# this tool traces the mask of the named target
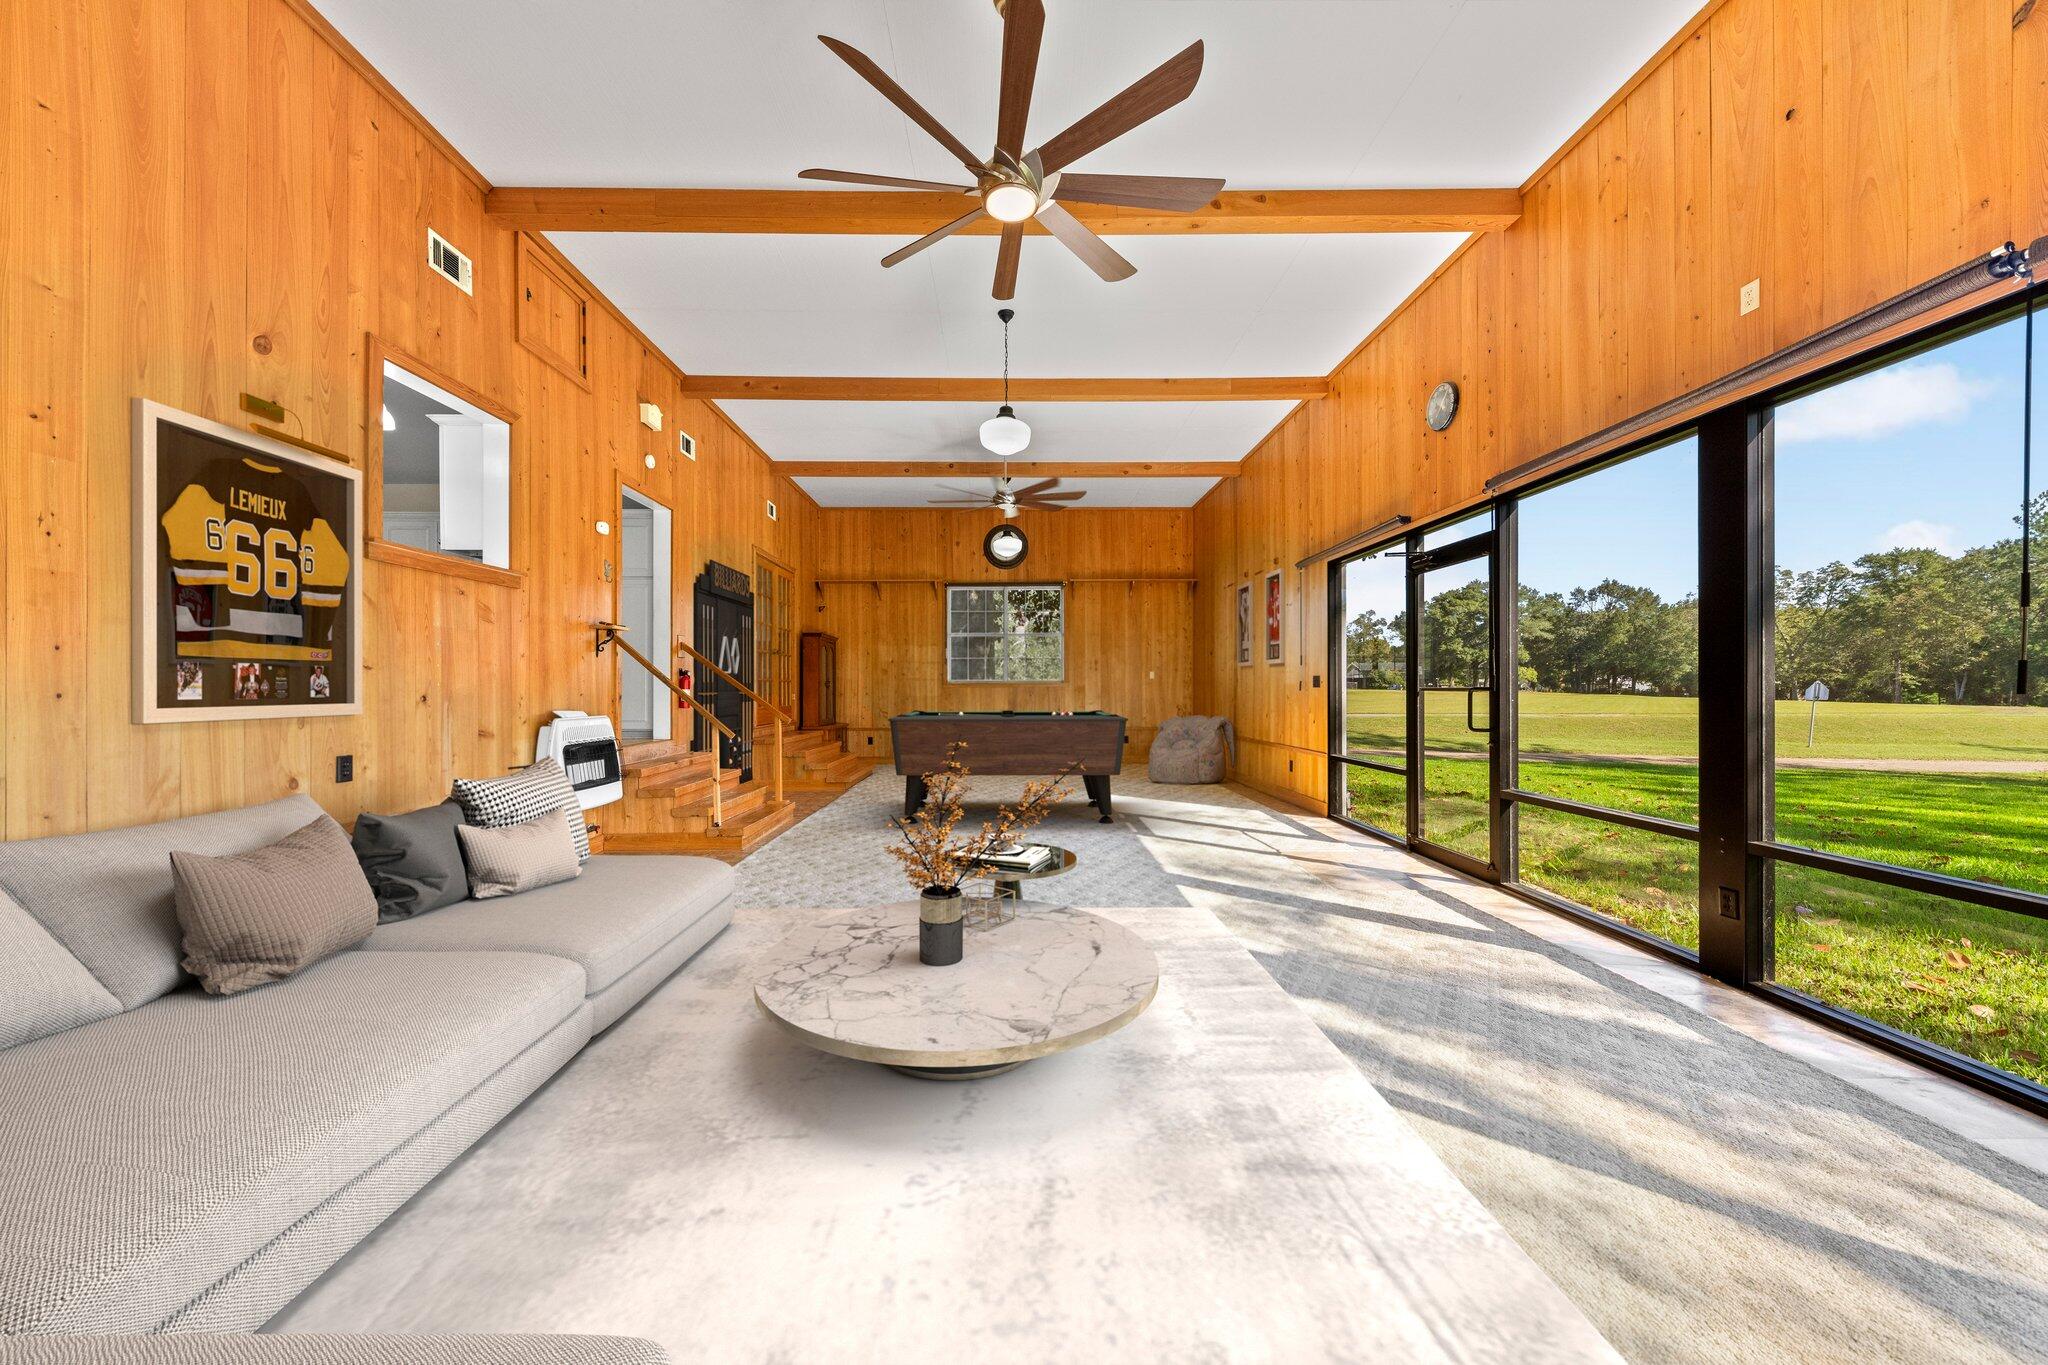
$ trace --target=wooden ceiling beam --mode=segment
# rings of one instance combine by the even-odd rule
[[[485,194],[486,211],[500,226],[527,231],[598,231],[919,236],[960,215],[968,195],[917,191],[499,187]],[[1502,231],[1521,217],[1522,201],[1519,189],[1349,189],[1227,190],[1195,213],[1176,213],[1136,207],[1069,203],[1064,206],[1085,225],[1101,235],[1390,233]],[[985,216],[962,233],[993,236],[999,225]],[[1033,220],[1026,231],[1043,235],[1044,229]]]
[[[859,401],[928,402],[1002,402],[1006,383],[996,378],[825,377],[729,375],[685,375],[681,382],[682,396],[706,400]],[[1045,378],[1008,380],[1008,392],[1011,402],[1293,401],[1326,396],[1330,385],[1326,376],[1223,378]]]
[[[1027,461],[1011,461],[1007,472],[1017,481],[1050,478],[1142,478],[1235,477],[1240,469],[1237,461]],[[772,462],[774,473],[792,478],[964,478],[997,477],[1005,471],[1001,461],[781,461]]]

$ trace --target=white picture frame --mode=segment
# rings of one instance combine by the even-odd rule
[[[358,716],[363,712],[362,636],[363,490],[361,469],[282,442],[143,398],[135,398],[131,410],[132,720],[138,724]],[[337,607],[343,624],[332,659],[308,664],[305,701],[229,700],[227,687],[220,688],[222,704],[178,704],[186,683],[175,656],[161,656],[159,651],[177,646],[163,637],[167,558],[161,524],[162,434],[168,424],[310,479],[339,482],[349,524],[338,539],[349,556]],[[275,671],[287,664],[251,657],[250,665]],[[243,664],[223,656],[211,661],[235,669]],[[166,675],[173,679],[170,699],[164,696]],[[191,664],[195,676],[205,666]],[[315,699],[323,687],[328,699]],[[168,674],[160,665],[170,658]]]

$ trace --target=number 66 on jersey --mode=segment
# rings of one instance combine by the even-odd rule
[[[223,424],[138,398],[134,404],[134,719],[139,723],[360,713],[361,474],[356,468]]]

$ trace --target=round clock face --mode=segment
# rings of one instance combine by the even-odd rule
[[[1457,412],[1459,397],[1458,387],[1452,381],[1444,381],[1437,386],[1431,394],[1426,407],[1426,421],[1431,431],[1442,432],[1450,426]]]
[[[994,566],[1000,568],[1010,568],[1021,562],[1028,551],[1028,542],[1023,532],[1015,526],[1005,523],[995,527],[985,537],[983,546],[985,558]]]

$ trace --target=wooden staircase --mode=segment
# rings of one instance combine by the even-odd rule
[[[873,761],[849,753],[845,746],[845,727],[841,724],[799,731],[784,738],[785,786],[793,790],[841,791],[865,778],[873,767]]]
[[[683,741],[658,741],[622,746],[625,796],[617,816],[604,824],[607,851],[739,855],[752,851],[795,823],[797,803],[776,799],[771,781],[741,782],[737,769],[717,773],[721,810],[716,824],[712,810],[713,758],[709,751],[691,752]]]

